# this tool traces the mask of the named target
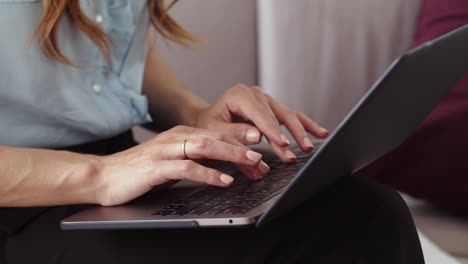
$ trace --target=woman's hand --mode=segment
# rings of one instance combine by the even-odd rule
[[[285,125],[292,135],[302,150],[308,152],[312,151],[313,145],[307,134],[307,131],[320,138],[324,138],[328,136],[329,132],[302,113],[294,111],[277,101],[257,87],[250,87],[240,84],[230,89],[212,105],[205,109],[200,111],[196,119],[195,126],[210,129],[214,131],[218,131],[225,135],[229,135],[246,145],[259,143],[262,135],[265,135],[275,153],[285,162],[293,162],[296,158],[289,148],[289,143],[286,137],[282,133],[280,129],[280,125]]]
[[[285,125],[303,151],[310,151],[314,148],[307,135],[307,131],[320,138],[326,137],[329,133],[303,114],[292,110],[267,95],[258,87],[250,87],[240,84],[230,89],[218,100],[210,106],[201,98],[183,84],[162,57],[158,55],[152,43],[152,37],[149,37],[149,49],[145,70],[143,88],[143,94],[147,96],[150,113],[155,123],[160,129],[171,127],[177,124],[182,124],[194,127],[205,128],[232,136],[240,142],[246,144],[255,144],[259,142],[262,135],[265,135],[275,153],[285,162],[291,162],[295,160],[295,156],[289,149],[287,139],[281,132],[280,125]]]
[[[155,186],[174,180],[187,179],[222,187],[230,186],[234,178],[219,171],[201,164],[206,164],[210,161],[222,161],[234,163],[249,179],[260,179],[269,171],[269,167],[262,161],[262,155],[250,150],[235,139],[220,133],[202,129],[179,126],[160,134],[151,140],[128,150],[109,156],[101,158],[101,168],[99,174],[103,179],[97,200],[103,205],[118,205],[134,199],[149,191]],[[187,137],[184,153],[184,141]]]

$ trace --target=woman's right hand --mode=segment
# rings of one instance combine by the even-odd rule
[[[251,150],[234,139],[212,131],[182,126],[178,126],[162,133],[148,141],[125,151],[100,158],[99,175],[102,180],[96,199],[101,205],[108,206],[123,204],[136,198],[151,190],[155,186],[174,180],[186,179],[223,187],[231,186],[234,178],[215,169],[203,165],[198,162],[204,160],[203,164],[210,161],[222,161],[234,163],[245,176],[253,180],[262,178],[270,169],[261,159],[262,155]],[[189,138],[185,147],[186,154],[188,159],[185,159],[183,146],[185,138]]]

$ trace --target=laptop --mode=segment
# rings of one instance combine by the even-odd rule
[[[184,228],[262,226],[276,218],[285,215],[307,199],[311,198],[343,177],[350,177],[352,173],[399,145],[409,136],[468,70],[468,25],[467,25],[413,50],[398,58],[355,106],[332,134],[311,153],[300,153],[297,148],[298,162],[293,164],[284,164],[278,159],[273,159],[268,162],[272,170],[260,181],[250,181],[238,174],[233,185],[227,188],[223,188],[197,184],[184,184],[148,194],[128,204],[112,207],[95,206],[64,219],[61,223],[61,228],[65,230],[90,229]]]

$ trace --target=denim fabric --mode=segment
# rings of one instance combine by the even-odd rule
[[[142,80],[147,49],[146,34],[149,27],[149,23],[146,1],[114,0],[81,0],[80,4],[84,13],[97,24],[113,39],[111,69],[107,69],[106,62],[99,50],[85,34],[81,32],[67,15],[62,21],[58,35],[59,46],[65,55],[82,68],[67,66],[48,58],[41,52],[38,38],[34,39],[30,45],[26,44],[40,21],[43,11],[42,1],[34,0],[0,0],[0,145],[24,147],[58,148],[90,142],[120,134],[135,125],[150,122],[146,97],[141,94]]]

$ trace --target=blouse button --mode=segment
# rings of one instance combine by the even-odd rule
[[[98,84],[94,84],[92,85],[92,89],[96,94],[100,94],[101,93],[103,88],[102,87],[102,86]]]
[[[103,21],[104,20],[102,15],[98,14],[97,16],[96,14],[95,21],[99,24],[101,24]]]

